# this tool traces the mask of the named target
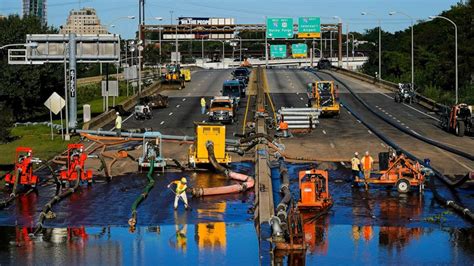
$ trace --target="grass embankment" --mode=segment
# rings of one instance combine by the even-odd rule
[[[16,148],[21,146],[25,147],[29,147],[33,149],[33,156],[45,160],[51,159],[56,155],[66,150],[68,142],[69,143],[77,142],[80,138],[76,136],[71,138],[70,142],[61,140],[61,135],[54,133],[54,140],[51,140],[50,128],[43,125],[37,125],[33,126],[24,126],[14,127],[12,130],[12,136],[18,139],[8,143],[0,145],[0,164],[14,164]],[[0,175],[3,175],[5,172],[0,171]]]

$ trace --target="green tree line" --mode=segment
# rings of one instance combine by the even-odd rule
[[[453,104],[455,87],[455,36],[454,26],[446,20],[439,19],[416,21],[414,27],[414,52],[415,86],[419,91],[427,96],[445,104]],[[474,0],[470,1],[464,4],[458,3],[440,14],[454,21],[458,28],[458,47],[459,95],[460,101],[474,105]],[[411,82],[411,27],[404,30],[393,33],[382,32],[382,78],[389,81],[407,83]],[[364,73],[371,75],[378,71],[378,47],[371,45],[368,62],[361,67]],[[370,43],[378,44],[378,27],[367,31],[360,37]]]

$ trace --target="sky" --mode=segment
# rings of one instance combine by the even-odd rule
[[[439,14],[461,0],[146,0],[145,15],[147,19],[146,24],[158,24],[151,18],[160,17],[164,19],[161,23],[170,24],[172,10],[174,19],[181,16],[190,17],[229,17],[234,18],[236,24],[259,23],[264,23],[264,17],[291,17],[295,19],[300,16],[312,16],[321,17],[321,23],[333,23],[337,21],[332,16],[338,16],[342,19],[344,24],[349,23],[349,30],[361,32],[366,29],[375,27],[377,23],[376,17],[371,15],[363,17],[360,13],[364,11],[378,16],[382,21],[382,29],[391,32],[406,29],[410,24],[410,20],[403,15],[389,16],[389,11],[396,11],[403,12],[417,20],[425,20],[428,16]],[[138,0],[47,0],[47,18],[48,24],[58,27],[65,24],[69,11],[81,7],[92,7],[96,9],[102,24],[107,25],[112,23],[117,26],[109,31],[113,33],[119,33],[124,38],[132,38],[137,29],[138,19]],[[21,14],[22,0],[0,0],[0,15]],[[135,20],[115,20],[118,18],[132,15],[137,16]]]

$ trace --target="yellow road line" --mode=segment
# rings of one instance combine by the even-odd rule
[[[267,96],[271,106],[273,113],[274,119],[275,124],[276,122],[276,113],[274,105],[272,100],[270,96],[268,82],[267,77],[266,70],[267,69],[263,68],[263,82],[264,90]]]

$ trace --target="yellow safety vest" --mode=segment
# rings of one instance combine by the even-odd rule
[[[174,182],[177,186],[176,185],[176,189],[175,191],[178,195],[182,193],[187,189],[187,185],[183,183],[180,181],[174,181]]]
[[[122,120],[121,116],[117,116],[115,123],[115,128],[117,129],[121,129],[122,124]]]
[[[360,171],[359,167],[360,163],[360,160],[358,158],[354,157],[351,159],[352,169],[352,170],[359,171]]]
[[[201,98],[201,107],[205,107],[206,106],[206,102],[204,98]]]

